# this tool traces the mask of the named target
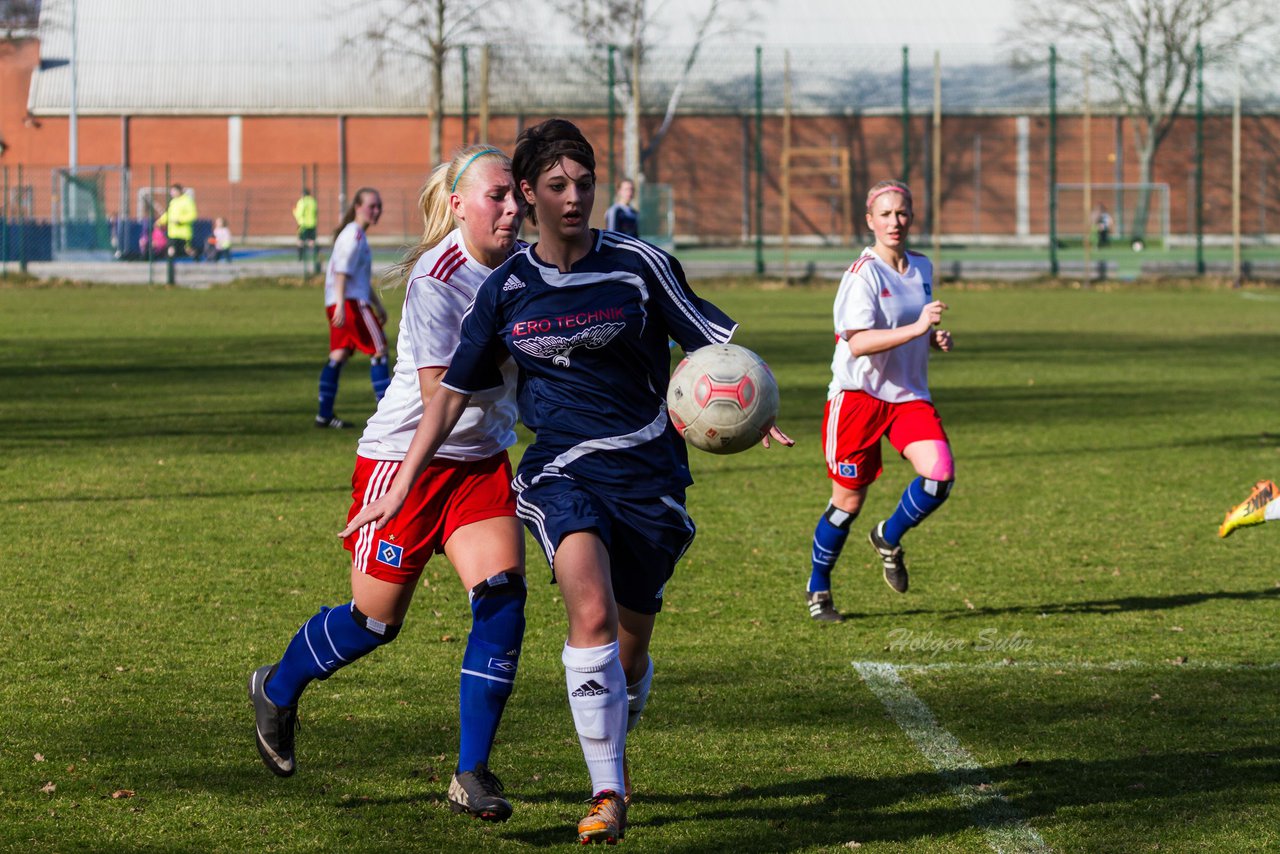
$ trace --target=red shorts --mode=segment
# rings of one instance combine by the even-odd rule
[[[345,301],[344,324],[340,327],[334,327],[331,322],[336,306],[326,306],[326,314],[330,321],[330,350],[358,350],[370,355],[387,350],[385,334],[377,315],[369,304],[349,299]]]
[[[824,419],[823,446],[829,477],[844,487],[854,490],[864,488],[876,480],[882,472],[880,440],[884,435],[900,454],[912,442],[935,440],[949,442],[937,411],[930,401],[917,400],[900,403],[887,403],[860,391],[843,391],[827,402]]]
[[[444,545],[458,528],[487,519],[515,515],[515,500],[511,488],[512,472],[506,451],[482,461],[463,462],[440,459],[433,460],[411,488],[401,509],[380,531],[369,523],[344,540],[344,545],[352,554],[354,568],[381,580],[402,584],[415,582],[432,554],[444,552]],[[400,461],[383,461],[357,456],[352,482],[353,502],[347,518],[352,519],[362,507],[384,494],[401,465]]]

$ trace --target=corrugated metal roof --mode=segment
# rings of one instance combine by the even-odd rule
[[[323,114],[425,115],[430,78],[424,59],[405,54],[379,57],[360,34],[397,4],[389,0],[217,0],[206,5],[192,0],[78,0],[78,110],[81,115],[158,114],[200,115]],[[604,113],[608,108],[606,50],[561,44],[530,46],[527,35],[491,47],[490,110],[495,113]],[[893,113],[901,109],[902,46],[881,43],[868,45],[804,45],[791,51],[792,105],[797,113]],[[1016,67],[989,45],[942,47],[943,100],[946,113],[1043,113],[1049,103],[1046,62]],[[743,113],[755,108],[755,45],[720,42],[704,46],[681,100],[680,112]],[[29,106],[36,115],[67,114],[70,102],[70,0],[44,0],[40,26],[42,69],[33,76]],[[646,52],[643,83],[644,111],[661,113],[679,78],[688,47],[661,42]],[[910,54],[910,98],[912,113],[928,113],[932,103],[933,50],[914,47]],[[763,53],[763,101],[766,110],[777,113],[784,103],[784,46],[768,44]],[[455,115],[463,110],[463,58],[458,50],[449,53],[445,71],[445,110]],[[1083,86],[1066,53],[1059,68],[1058,106],[1065,111],[1079,108]],[[1254,109],[1280,104],[1280,86],[1255,86],[1245,99]],[[478,110],[480,51],[469,48],[469,109]],[[1104,110],[1116,101],[1095,76],[1092,89],[1095,109]],[[1222,85],[1212,86],[1213,103],[1229,104]],[[621,59],[616,73],[627,73]]]
[[[177,0],[78,0],[77,51],[77,103],[81,114],[110,113],[252,114],[273,113],[424,113],[426,100],[419,84],[425,70],[420,60],[395,55],[380,64],[370,47],[352,43],[378,5],[370,3],[343,6],[316,0],[219,0],[207,4]],[[71,45],[69,0],[45,0],[40,25],[42,69],[33,76],[29,105],[36,114],[67,113],[70,101],[70,65]]]

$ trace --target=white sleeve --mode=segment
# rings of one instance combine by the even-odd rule
[[[416,369],[448,366],[459,343],[462,318],[471,301],[465,294],[448,284],[425,275],[412,280],[404,307],[404,325],[412,343]]]
[[[875,288],[860,272],[846,271],[840,284],[834,304],[833,313],[836,334],[842,336],[845,331],[871,329],[876,327],[877,315]]]
[[[351,223],[341,231],[335,240],[330,257],[330,269],[335,273],[339,273],[349,276],[354,275],[355,271],[358,242],[356,238],[356,230]]]

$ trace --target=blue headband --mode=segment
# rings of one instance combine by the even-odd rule
[[[477,159],[487,154],[502,154],[497,148],[485,148],[470,157],[456,175],[451,188],[450,193],[455,192],[460,179],[468,167]]]

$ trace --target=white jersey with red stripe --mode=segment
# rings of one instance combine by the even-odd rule
[[[403,460],[423,412],[418,372],[421,368],[448,367],[459,341],[461,322],[478,289],[492,270],[470,255],[457,228],[418,259],[409,277],[396,347],[397,358],[392,381],[375,414],[369,420],[358,446],[358,455],[377,460]],[[514,362],[508,359],[502,367],[503,385],[473,394],[465,412],[435,456],[452,460],[471,461],[489,458],[514,444],[517,409],[514,397],[517,371]]]
[[[916,322],[926,304],[932,301],[932,266],[927,256],[907,251],[908,270],[902,275],[868,247],[844,274],[834,302],[834,323],[837,340],[832,363],[833,377],[829,387],[828,400],[844,390],[859,390],[886,402],[895,403],[913,400],[929,400],[928,379],[929,335],[922,335],[892,349],[869,355],[855,357],[847,344],[848,333],[862,330],[899,328]]]
[[[326,271],[325,294],[325,306],[337,305],[338,299],[338,288],[336,274],[345,274],[348,278],[345,284],[344,298],[368,303],[371,299],[372,254],[363,229],[353,221],[345,226],[334,241]]]

